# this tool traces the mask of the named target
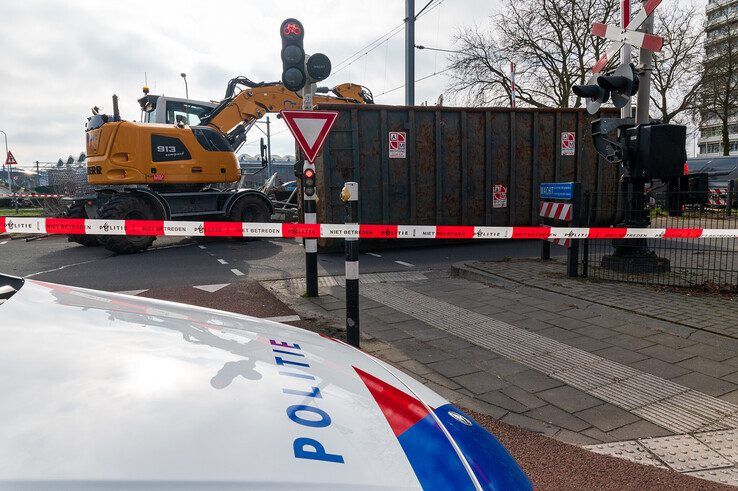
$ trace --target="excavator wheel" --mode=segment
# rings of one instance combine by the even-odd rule
[[[156,217],[154,212],[146,201],[138,197],[127,194],[122,194],[113,197],[102,206],[99,213],[101,219],[116,220],[154,220]],[[101,243],[106,249],[119,254],[131,254],[145,251],[154,241],[157,238],[153,236],[105,236],[101,237]]]
[[[86,212],[84,202],[76,202],[71,204],[64,213],[64,218],[70,218],[85,219],[89,218]],[[95,247],[100,245],[97,235],[68,235],[68,242],[74,242],[87,247]]]
[[[269,207],[265,204],[263,200],[255,196],[251,196],[247,195],[239,199],[234,205],[229,215],[229,219],[232,221],[246,222],[263,223],[270,222],[271,214]],[[243,238],[242,241],[251,241],[256,239],[250,238]]]

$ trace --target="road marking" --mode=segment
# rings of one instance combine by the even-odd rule
[[[8,243],[10,241],[5,240],[7,241],[4,241],[0,242],[0,245],[4,245]]]
[[[628,411],[675,433],[683,433],[738,428],[738,405],[708,395],[662,378],[632,368],[538,334],[391,283],[368,285],[362,288],[362,295],[415,318],[438,329],[445,331],[522,364]]]
[[[143,289],[139,290],[120,291],[112,292],[115,293],[124,295],[135,296],[136,296],[149,290],[147,289]]]
[[[381,258],[382,256],[380,254],[369,252],[366,253],[366,254],[374,257]]]
[[[222,259],[217,259],[217,260],[220,264],[227,265],[228,263],[228,262]]]
[[[299,315],[290,315],[286,316],[282,316],[263,318],[263,320],[266,320],[276,322],[284,323],[300,321],[301,319]]]
[[[206,249],[206,246],[202,245],[198,245],[199,248],[202,249]]]
[[[428,279],[423,273],[414,271],[401,271],[399,272],[375,273],[366,273],[360,274],[359,278],[360,284],[367,284],[389,282],[410,282],[427,280]],[[261,283],[267,285],[274,285],[279,289],[285,289],[291,291],[300,291],[305,289],[305,278],[291,278],[291,279],[262,281]],[[345,276],[320,276],[318,280],[319,287],[326,287],[345,286]]]
[[[91,263],[103,258],[97,258],[93,259],[76,263],[66,265],[56,268],[25,275],[25,277],[31,277],[47,273],[59,271],[67,268],[86,264]]]
[[[205,285],[193,286],[193,288],[202,290],[211,293],[213,293],[225,287],[231,285],[228,283],[224,284],[219,284]]]
[[[244,273],[237,269],[231,269],[231,272],[237,276],[243,276],[244,274]]]
[[[408,267],[414,267],[414,265],[413,264],[402,261],[396,260],[395,263]]]

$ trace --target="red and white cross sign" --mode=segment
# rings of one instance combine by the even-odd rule
[[[330,131],[338,116],[338,112],[332,111],[290,110],[282,110],[281,114],[290,131],[296,140],[308,161],[313,163],[321,149]]]
[[[637,31],[660,4],[663,0],[648,0],[631,20],[626,29],[621,28],[600,23],[594,23],[592,27],[592,34],[599,37],[616,41],[610,49],[600,58],[592,69],[592,73],[595,74],[602,72],[613,58],[617,55],[624,44],[629,44],[637,48],[643,48],[652,51],[660,51],[663,45],[663,38],[654,35],[642,33]]]
[[[562,132],[561,137],[561,151],[562,155],[575,155],[576,151],[576,136],[574,132]]]

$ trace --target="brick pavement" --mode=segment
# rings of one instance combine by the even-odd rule
[[[362,284],[362,332],[365,338],[363,347],[400,367],[453,402],[484,413],[501,420],[572,444],[591,445],[667,436],[694,430],[729,429],[738,427],[738,418],[731,417],[738,408],[738,354],[731,345],[717,341],[731,338],[605,305],[597,290],[590,300],[576,297],[585,289],[577,282],[540,274],[548,280],[543,289],[508,280],[503,276],[534,278],[528,264],[515,274],[516,262],[495,263],[494,275],[476,268],[477,281],[456,277],[444,272],[429,272],[409,278],[387,276]],[[264,283],[301,314],[331,318],[336,325],[343,325],[343,289],[338,281],[323,281],[320,299],[300,298],[301,283],[283,281]],[[618,390],[610,391],[587,385],[587,372],[571,378],[579,368],[566,367],[568,355],[623,373],[623,387],[615,376],[609,381]],[[619,397],[637,382],[653,385],[653,390],[674,390],[644,409]],[[533,354],[527,358],[523,349],[535,349],[538,345],[565,353],[557,359]],[[637,300],[637,295],[621,291],[625,285],[619,285],[610,291],[619,298]],[[469,325],[479,326],[480,339],[472,337],[464,330]],[[692,398],[696,398],[702,415],[689,413]],[[643,386],[632,397],[647,395],[652,386]],[[555,288],[567,294],[547,291]],[[564,365],[556,372],[557,363]]]

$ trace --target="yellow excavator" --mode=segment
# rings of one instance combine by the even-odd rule
[[[193,220],[226,220],[252,222],[267,222],[274,211],[273,205],[265,194],[255,189],[240,189],[236,186],[218,189],[211,186],[237,183],[242,176],[235,153],[245,140],[248,130],[254,122],[266,114],[302,107],[302,97],[279,83],[256,83],[244,77],[236,77],[229,82],[224,99],[218,104],[152,95],[144,87],[144,95],[139,101],[142,111],[142,122],[123,121],[120,116],[116,96],[113,96],[113,115],[100,114],[95,107],[86,127],[87,169],[88,183],[96,187],[94,193],[72,197],[65,216],[72,218]],[[88,246],[101,245],[116,253],[132,253],[144,251],[153,243],[155,237],[137,236],[106,236],[74,235],[69,240]],[[313,103],[363,104],[373,103],[371,92],[361,85],[346,83],[333,88],[319,87]]]

